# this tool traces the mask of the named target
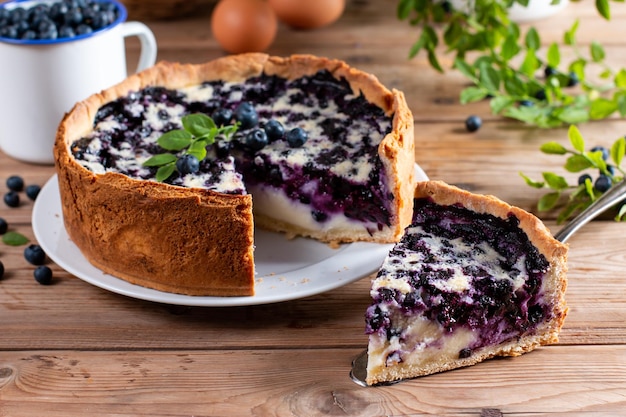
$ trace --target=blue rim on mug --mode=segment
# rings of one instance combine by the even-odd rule
[[[35,40],[8,38],[0,36],[0,42],[21,45],[51,45],[77,41],[95,36],[107,31],[126,21],[127,17],[127,11],[124,5],[117,0],[93,0],[99,3],[112,3],[116,6],[118,13],[116,20],[104,27],[87,34],[82,34],[71,37],[58,38],[54,39],[33,39]],[[38,4],[53,4],[62,0],[12,0],[0,4],[0,8],[4,8],[13,9],[17,7],[21,7],[20,3],[24,3],[27,7],[32,7]]]

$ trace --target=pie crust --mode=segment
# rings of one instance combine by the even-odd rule
[[[388,115],[393,115],[392,130],[381,142],[377,149],[393,194],[391,227],[379,233],[353,235],[332,230],[320,232],[295,229],[264,213],[259,213],[260,223],[265,228],[310,236],[325,242],[347,242],[361,240],[380,242],[396,242],[411,219],[414,182],[414,148],[412,115],[401,92],[385,88],[374,76],[350,67],[342,61],[304,55],[296,55],[285,58],[256,53],[229,56],[199,65],[162,62],[147,70],[129,77],[121,83],[77,103],[61,122],[56,137],[54,152],[65,226],[70,237],[89,261],[103,271],[135,284],[163,291],[191,295],[236,296],[254,295],[254,222],[251,196],[224,194],[204,189],[179,187],[153,181],[132,179],[120,173],[95,174],[77,163],[70,150],[70,144],[91,132],[97,111],[102,105],[149,86],[161,86],[174,89],[197,85],[205,81],[217,80],[240,82],[263,73],[279,76],[290,80],[327,70],[337,78],[344,76],[355,93],[361,92],[369,102],[377,105]]]

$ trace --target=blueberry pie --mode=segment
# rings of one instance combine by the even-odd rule
[[[413,118],[401,92],[385,88],[375,77],[352,68],[340,61],[304,55],[281,58],[258,53],[228,56],[202,65],[161,63],[79,103],[64,118],[59,128],[54,149],[65,225],[69,235],[90,262],[104,271],[136,284],[164,291],[193,295],[237,296],[254,294],[253,224],[292,236],[305,236],[329,243],[359,241],[396,242],[411,219],[414,184]],[[158,141],[167,133],[184,130],[183,120],[194,115],[210,116],[215,126],[237,125],[237,130],[204,146],[201,158],[182,150],[161,167],[147,163],[153,156],[168,153]]]
[[[559,332],[567,312],[564,300],[567,246],[554,239],[545,226],[535,216],[492,197],[473,194],[437,181],[418,183],[415,194],[413,219],[400,241],[392,249],[372,284],[371,293],[373,301],[366,314],[366,331],[369,335],[367,381],[369,385],[420,376],[471,365],[495,356],[516,356],[543,345],[557,342]]]

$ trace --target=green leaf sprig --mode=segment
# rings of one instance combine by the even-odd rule
[[[492,114],[501,115],[543,128],[548,128],[606,118],[616,113],[626,117],[626,69],[613,70],[606,64],[604,47],[593,41],[585,54],[576,39],[580,21],[575,22],[563,35],[563,46],[553,42],[545,51],[540,52],[542,44],[539,32],[532,26],[523,35],[518,24],[510,20],[508,10],[515,2],[527,7],[529,0],[472,0],[469,10],[455,10],[448,1],[412,0],[399,0],[397,15],[400,20],[408,20],[411,25],[421,27],[421,34],[409,51],[409,58],[415,57],[420,51],[425,51],[431,66],[438,71],[445,72],[440,62],[442,45],[447,46],[443,54],[454,53],[453,68],[461,72],[473,85],[462,90],[459,101],[464,104],[489,98]],[[596,9],[603,18],[610,19],[609,0],[596,0]],[[562,46],[570,47],[575,56],[570,63],[563,62]],[[593,67],[599,67],[601,72],[598,83],[592,81],[588,74],[595,73]]]
[[[569,149],[557,142],[549,142],[542,145],[540,149],[544,154],[563,155],[568,155],[564,165],[565,170],[571,173],[581,173],[586,170],[604,177],[605,185],[608,177],[608,185],[614,184],[625,179],[625,172],[621,166],[626,152],[626,139],[622,137],[616,140],[609,149],[596,147],[586,150],[586,144],[578,128],[573,125],[569,127],[568,135],[569,141],[573,149]],[[564,204],[557,217],[557,223],[561,223],[582,211],[607,190],[599,190],[591,175],[580,175],[578,184],[570,185],[566,178],[553,172],[542,172],[543,181],[536,181],[521,173],[527,185],[536,188],[547,188],[551,190],[539,199],[537,206],[538,211],[547,211],[556,207],[566,195]],[[623,220],[626,214],[626,205],[622,205],[614,220]],[[608,155],[604,152],[608,151]]]
[[[177,153],[167,152],[155,155],[144,161],[143,166],[150,167],[158,167],[156,174],[156,180],[160,182],[167,180],[177,169],[176,163],[180,157],[187,154],[195,156],[200,161],[204,160],[207,155],[207,146],[212,145],[217,139],[229,141],[238,128],[238,124],[223,126],[218,127],[211,117],[200,113],[196,113],[184,116],[181,120],[183,128],[169,131],[165,133],[157,139],[157,144],[162,148],[168,151],[172,151]]]

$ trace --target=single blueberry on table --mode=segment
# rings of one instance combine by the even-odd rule
[[[7,232],[8,228],[8,223],[4,218],[0,218],[0,235],[4,234]]]
[[[245,145],[253,150],[259,150],[265,147],[268,143],[268,138],[266,133],[263,129],[257,128],[247,133],[245,139]]]
[[[308,139],[308,134],[303,128],[297,127],[288,131],[286,135],[286,139],[290,147],[295,148],[301,147],[305,144]]]
[[[176,162],[176,168],[181,175],[192,174],[198,171],[200,166],[199,160],[196,156],[189,154],[185,154],[179,158]]]
[[[480,129],[482,125],[482,119],[478,116],[474,115],[470,115],[466,120],[465,123],[466,129],[470,132],[474,132]]]
[[[19,206],[20,204],[20,200],[19,195],[17,192],[13,191],[8,191],[4,196],[4,201],[7,206],[12,207],[14,208]]]
[[[0,260],[0,280],[4,275],[5,269],[3,264]]]
[[[235,119],[240,123],[240,129],[249,129],[255,127],[258,123],[258,115],[254,107],[251,103],[247,102],[241,102],[236,108],[234,114]]]
[[[8,189],[13,191],[17,191],[18,192],[23,190],[24,186],[24,181],[22,177],[15,175],[14,175],[7,178],[6,183]]]
[[[37,197],[40,192],[41,188],[39,185],[33,184],[29,185],[25,188],[25,192],[28,198],[34,201]]]
[[[24,257],[27,261],[33,265],[41,265],[45,263],[46,255],[41,246],[35,244],[31,244],[25,248],[24,253]]]
[[[48,266],[42,265],[43,266],[38,266],[34,271],[34,277],[37,282],[42,285],[50,285],[52,282],[52,271]]]
[[[265,124],[264,129],[267,135],[269,142],[272,142],[283,138],[285,133],[283,125],[279,121],[272,119]]]
[[[594,185],[596,189],[597,190],[601,192],[606,192],[612,186],[612,182],[611,178],[605,175],[600,175],[596,180]]]

